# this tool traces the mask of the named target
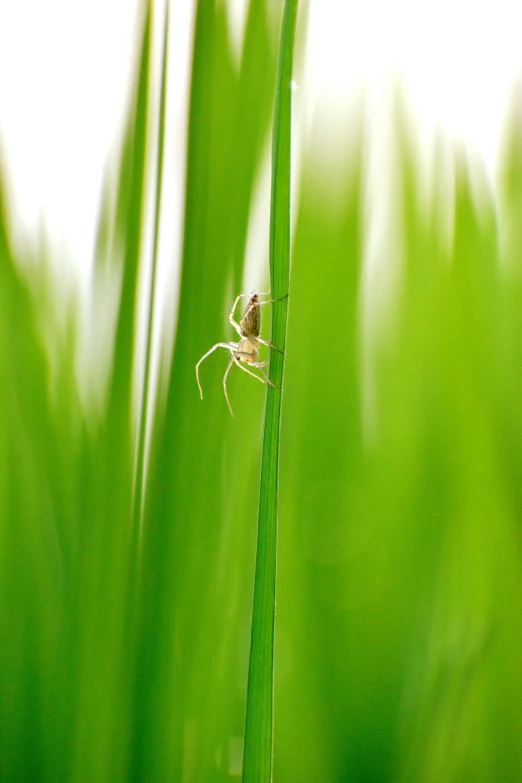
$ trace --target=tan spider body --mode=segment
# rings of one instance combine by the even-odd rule
[[[234,314],[238,303],[241,298],[250,295],[239,294],[236,299],[229,315],[229,321],[241,338],[238,342],[218,342],[207,352],[201,358],[196,365],[196,376],[201,398],[203,400],[203,394],[199,376],[199,366],[213,351],[220,347],[230,350],[231,356],[223,378],[224,395],[232,417],[233,413],[227,390],[227,379],[229,371],[234,364],[247,373],[262,382],[274,386],[262,369],[268,364],[268,360],[258,361],[259,344],[279,350],[260,337],[261,323],[261,317],[260,306],[279,300],[268,300],[260,303],[258,294],[251,295],[242,317],[239,323],[235,321]],[[262,376],[257,375],[245,366],[245,364],[260,371]]]

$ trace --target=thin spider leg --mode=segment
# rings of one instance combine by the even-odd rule
[[[259,304],[266,304],[281,301],[289,296],[289,292],[281,297],[269,300],[262,302],[257,303]],[[250,294],[246,294],[240,293],[236,298],[234,308],[237,304],[240,298],[250,298],[255,295],[255,291]],[[269,295],[272,292],[269,290],[266,292],[257,292],[257,296]]]
[[[262,368],[268,365],[270,361],[266,360],[261,362],[257,361],[252,363],[252,366],[260,370],[266,383],[272,386],[278,390],[281,391],[275,384],[273,384],[264,372]]]
[[[261,366],[258,367],[266,382],[268,384],[279,391],[281,391],[281,389],[274,384],[268,377],[265,373]]]
[[[249,296],[245,294],[239,294],[236,298],[233,306],[229,314],[229,322],[233,327],[240,337],[242,337],[242,333],[239,324],[235,321],[234,316],[235,311],[240,298],[247,296]]]
[[[289,292],[283,296],[275,299],[271,299],[260,302],[258,302],[259,305],[263,305],[277,302],[283,300],[289,296]]]
[[[236,301],[240,298],[250,298],[256,294],[255,290],[252,293],[248,294],[242,294],[244,293],[239,294]],[[266,292],[257,292],[257,297],[258,296],[268,295],[270,292],[270,290]]]
[[[289,292],[281,297],[268,300],[262,302],[258,302],[259,305],[267,304],[276,302],[281,301],[289,296]],[[270,290],[266,292],[257,292],[257,296],[269,295],[271,292]],[[255,294],[239,294],[238,299],[242,297],[251,297]],[[237,304],[237,299],[236,302]]]
[[[257,342],[258,342],[266,346],[271,348],[280,353],[284,355],[285,352],[280,349],[279,349],[274,345],[266,341],[259,337],[256,337]]]
[[[238,358],[238,354],[234,354],[233,359],[238,367],[242,370],[246,372],[248,374],[257,379],[261,382],[264,383],[263,379],[258,376],[250,370],[242,363],[240,361]]]
[[[231,368],[234,363],[235,357],[235,353],[232,353],[231,357],[225,372],[223,379],[223,385],[225,398],[232,417],[234,416],[232,408],[229,399],[227,389],[227,377],[229,372]]]
[[[260,370],[263,377],[262,379],[242,364],[241,364],[237,357],[242,355],[242,353],[237,352],[232,357],[240,369],[251,375],[263,383],[267,383],[275,388],[280,391],[279,387],[278,387],[269,379],[265,373],[262,368],[268,364],[268,361],[258,362],[252,363],[252,366]]]
[[[220,347],[226,348],[228,350],[232,352],[237,351],[238,344],[232,343],[219,342],[214,345],[210,350],[203,355],[196,365],[196,376],[200,394],[201,399],[203,399],[203,395],[202,388],[200,383],[199,374],[199,367],[202,362],[215,350]]]

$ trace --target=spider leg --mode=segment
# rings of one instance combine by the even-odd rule
[[[281,297],[264,301],[263,302],[259,302],[256,304],[262,305],[276,302],[281,301],[289,296],[289,293],[287,293]],[[242,294],[242,293],[237,296],[232,310],[234,310],[240,298],[250,298],[254,295],[254,291],[252,294]],[[262,296],[270,294],[270,290],[266,292],[257,292],[257,296]]]
[[[239,368],[248,374],[257,379],[261,382],[264,383],[263,379],[258,376],[241,363],[237,355],[241,356],[243,354],[237,354],[237,353],[233,355],[233,359]]]
[[[274,384],[268,377],[265,373],[262,368],[268,365],[270,361],[266,360],[261,362],[253,362],[252,364],[255,368],[259,369],[263,377],[265,382],[280,391],[282,390]]]
[[[260,371],[267,384],[271,385],[274,388],[281,392],[281,389],[274,384],[268,377],[265,373],[261,366],[261,364],[263,365],[267,364],[264,362],[257,365],[256,365]]]
[[[284,355],[284,351],[280,349],[279,349],[274,345],[266,341],[259,337],[256,337],[256,340],[260,343],[275,350],[276,351]]]
[[[262,382],[270,385],[279,390],[279,389],[267,376],[264,372],[262,368],[268,364],[268,361],[258,362],[251,362],[252,366],[260,370],[263,377],[262,379],[242,364],[241,364],[237,357],[243,355],[241,352],[236,352],[233,357],[233,358],[236,363],[242,370],[251,375]]]
[[[278,298],[266,300],[262,302],[258,302],[259,305],[263,305],[277,302],[283,300],[289,296],[289,292],[283,296]],[[265,294],[258,294],[261,295],[267,295]],[[270,293],[270,290],[269,292],[266,293]]]
[[[229,322],[233,327],[240,337],[242,337],[242,333],[239,324],[235,321],[234,316],[235,311],[240,298],[247,296],[249,296],[245,294],[239,294],[236,298],[234,302],[233,306],[229,314]]]
[[[239,298],[250,298],[256,294],[256,292],[252,290],[252,293],[248,294],[243,294],[243,293],[238,295],[237,300],[239,300]],[[270,291],[270,290],[266,292],[257,292],[257,296],[269,295]]]
[[[227,388],[227,381],[228,375],[233,364],[235,363],[239,368],[258,380],[263,383],[264,380],[248,369],[241,363],[239,357],[241,356],[250,357],[250,353],[234,351],[232,354],[223,378],[223,387],[226,401],[232,416],[234,415],[232,409],[231,404],[229,400]]]
[[[196,376],[200,394],[201,399],[203,399],[203,394],[201,385],[199,377],[199,367],[202,362],[215,350],[220,347],[226,348],[228,350],[232,352],[236,351],[239,344],[233,343],[218,342],[211,349],[204,354],[196,364]]]
[[[235,353],[232,353],[231,357],[225,372],[223,379],[223,385],[225,398],[232,417],[234,416],[233,411],[229,400],[226,383],[228,374],[231,368],[234,363],[235,357]]]

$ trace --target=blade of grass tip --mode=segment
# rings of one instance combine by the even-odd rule
[[[278,487],[281,403],[284,362],[284,354],[271,350],[270,379],[276,388],[267,385],[267,393],[261,471],[257,546],[246,715],[243,778],[244,783],[271,781],[272,774],[273,738],[273,687]],[[274,303],[271,341],[281,352],[285,349],[287,320],[290,252],[290,192],[292,67],[298,0],[286,0],[283,13],[274,114],[272,160],[272,182],[270,240],[270,273],[273,299],[279,300]]]
[[[127,148],[124,153],[120,175],[117,212],[119,226],[124,244],[124,261],[122,286],[116,331],[110,394],[107,412],[113,432],[119,427],[127,430],[130,406],[132,369],[133,360],[137,294],[141,248],[144,226],[143,216],[145,195],[146,157],[148,137],[149,80],[151,52],[151,4],[147,1],[144,11],[145,15],[141,43],[137,80],[126,137]]]
[[[161,82],[159,114],[158,141],[156,164],[156,186],[152,262],[147,319],[146,349],[145,351],[143,385],[138,424],[138,433],[133,502],[133,526],[135,566],[139,557],[139,550],[141,535],[146,429],[146,424],[150,390],[150,371],[155,303],[161,197],[163,178],[163,169],[166,105],[168,50],[169,4],[167,1],[165,8]]]

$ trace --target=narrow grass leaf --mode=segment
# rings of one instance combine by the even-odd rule
[[[221,388],[225,356],[217,352],[201,376],[205,399],[200,401],[195,374],[195,363],[214,341],[226,338],[229,285],[241,276],[248,223],[248,209],[263,150],[259,140],[269,133],[270,113],[267,101],[244,100],[266,89],[267,74],[275,74],[275,47],[270,45],[268,24],[261,24],[257,31],[261,60],[252,68],[250,51],[244,53],[239,65],[231,47],[226,5],[212,0],[200,0],[196,8],[187,143],[185,214],[178,323],[170,373],[166,381],[165,407],[156,405],[151,441],[140,557],[139,636],[136,670],[132,766],[145,779],[221,780],[225,770],[235,767],[232,737],[242,736],[245,691],[238,688],[237,659],[245,646],[241,633],[250,612],[250,585],[243,562],[254,557],[254,524],[244,525],[245,509],[251,514],[260,439],[254,437],[247,443],[237,421],[242,412],[252,418],[261,410],[261,386],[238,399],[238,419],[231,419]],[[161,713],[165,717],[158,727],[149,715]],[[261,129],[254,134],[241,132],[245,125]]]
[[[273,690],[278,485],[281,403],[287,318],[290,257],[290,192],[292,67],[298,0],[286,0],[283,16],[273,127],[271,221],[270,230],[270,268],[272,297],[278,301],[274,302],[271,341],[279,351],[271,350],[270,378],[274,386],[268,386],[262,455],[256,563],[245,733],[243,779],[245,783],[270,780],[272,773],[273,741]]]
[[[165,9],[160,98],[156,166],[155,175],[156,179],[152,261],[147,318],[146,346],[144,361],[143,387],[138,422],[138,432],[133,504],[133,532],[134,542],[133,551],[134,557],[138,557],[139,540],[141,532],[142,506],[144,479],[145,451],[146,434],[151,380],[150,376],[156,291],[157,266],[163,173],[167,84],[168,44],[169,16],[169,5],[167,1]]]

